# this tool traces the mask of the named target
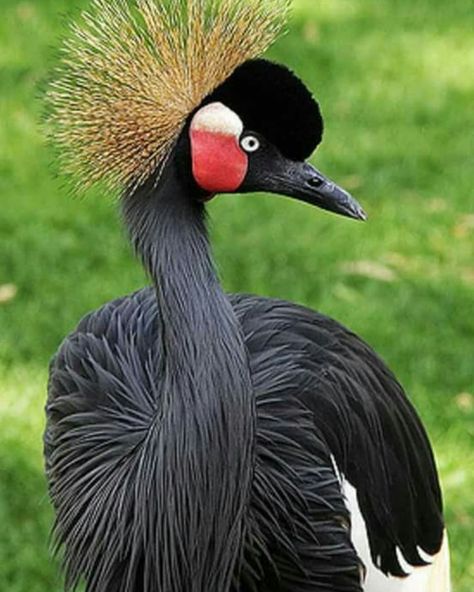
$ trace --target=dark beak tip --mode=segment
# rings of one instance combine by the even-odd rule
[[[357,220],[364,222],[365,222],[368,220],[368,216],[366,212],[361,208],[360,207],[357,213]]]
[[[358,221],[365,222],[368,218],[367,214],[359,203],[350,195],[344,192],[347,197],[343,206],[341,209],[335,209],[334,212],[341,214]]]
[[[319,196],[319,204],[317,199],[313,204],[338,214],[352,218],[356,220],[365,222],[368,218],[367,214],[358,202],[352,195],[332,181],[328,179],[319,171],[307,163],[305,165],[305,174],[310,176],[306,181],[314,193]]]

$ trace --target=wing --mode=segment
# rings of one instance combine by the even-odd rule
[[[56,511],[55,535],[57,546],[64,545],[64,561],[67,590],[74,589],[80,579],[84,579],[90,592],[108,592],[119,589],[126,592],[144,589],[149,568],[146,559],[156,560],[156,551],[145,551],[144,539],[149,536],[156,509],[154,499],[149,494],[156,468],[153,463],[156,455],[150,452],[154,442],[154,434],[150,431],[160,394],[157,390],[157,371],[160,367],[159,336],[160,325],[155,300],[150,290],[144,290],[133,295],[110,303],[84,318],[75,332],[64,341],[51,364],[46,412],[47,422],[44,440],[46,471],[51,498]],[[136,512],[135,507],[146,508],[146,516]]]
[[[327,444],[314,428],[312,413],[297,396],[296,383],[298,370],[293,353],[276,343],[266,343],[261,347],[261,334],[257,331],[246,334],[256,407],[256,441],[253,485],[248,508],[244,561],[238,592],[310,592],[317,590],[345,592],[361,592],[363,566],[351,541],[350,517],[340,482]]]
[[[441,549],[444,530],[441,493],[431,447],[421,422],[399,383],[378,356],[360,339],[333,320],[305,308],[280,301],[238,295],[230,297],[242,325],[251,357],[259,356],[264,350],[277,349],[293,359],[296,365],[292,383],[287,386],[287,395],[299,399],[312,413],[314,424],[334,456],[339,469],[356,490],[360,508],[367,527],[372,560],[384,573],[401,576],[405,574],[397,555],[397,547],[410,565],[427,565],[420,554],[420,549],[433,556]],[[277,366],[280,362],[281,352],[272,362]]]

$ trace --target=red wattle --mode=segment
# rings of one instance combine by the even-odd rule
[[[212,193],[221,193],[237,191],[246,176],[248,167],[248,157],[242,149],[236,136],[199,130],[190,130],[193,175],[198,185],[203,189]]]

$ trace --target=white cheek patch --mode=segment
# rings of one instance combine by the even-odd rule
[[[243,123],[236,113],[220,102],[215,102],[205,106],[198,111],[193,118],[191,126],[191,131],[200,131],[231,136],[240,137],[244,128]]]

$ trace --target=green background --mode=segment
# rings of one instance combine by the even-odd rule
[[[278,41],[269,54],[297,70],[321,101],[326,123],[325,141],[313,159],[318,167],[360,198],[370,217],[368,224],[355,223],[288,200],[267,196],[223,197],[210,206],[216,256],[226,289],[280,297],[310,305],[336,318],[363,336],[388,362],[408,390],[425,423],[434,444],[443,485],[451,544],[455,592],[471,592],[474,588],[474,245],[473,151],[474,53],[472,38],[472,2],[465,0],[298,0],[295,5],[289,33]],[[85,312],[145,284],[145,279],[127,244],[112,200],[93,193],[87,200],[71,199],[54,174],[51,153],[44,145],[38,123],[41,110],[40,87],[51,69],[65,17],[86,3],[71,0],[1,1],[0,31],[0,590],[11,592],[54,592],[62,590],[58,567],[49,557],[48,535],[52,520],[42,469],[41,442],[48,360],[63,338]]]

